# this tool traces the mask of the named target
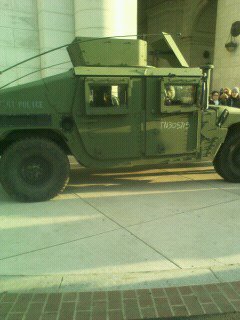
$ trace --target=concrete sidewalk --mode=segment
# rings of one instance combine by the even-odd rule
[[[117,290],[128,290],[174,287],[236,281],[240,280],[240,239],[239,235],[240,217],[239,213],[240,201],[240,185],[225,182],[217,175],[209,164],[172,167],[102,171],[84,170],[73,163],[69,186],[62,195],[49,202],[27,204],[13,201],[0,188],[0,241],[1,245],[0,256],[0,292],[57,292]]]

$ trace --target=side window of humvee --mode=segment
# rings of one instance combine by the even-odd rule
[[[164,85],[164,96],[165,94],[164,101],[164,105],[167,106],[175,105],[188,106],[196,105],[197,101],[197,86],[193,84],[188,85],[170,84],[168,83]]]
[[[111,79],[113,80],[105,79],[101,79],[97,78],[95,79],[91,78],[86,80],[85,85],[86,114],[118,114],[127,113],[128,108],[129,92],[129,85],[127,79]]]
[[[97,85],[91,84],[90,86],[89,95],[88,99],[91,106],[94,107],[126,107],[127,105],[127,86],[125,85]]]

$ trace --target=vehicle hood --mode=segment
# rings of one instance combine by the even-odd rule
[[[217,116],[218,120],[219,118],[224,111],[225,110],[227,109],[229,113],[222,125],[223,128],[227,128],[231,126],[233,124],[239,123],[240,125],[240,108],[232,107],[228,106],[224,106],[220,105],[222,106],[212,106],[209,108],[214,109],[217,111]]]
[[[67,108],[70,109],[76,84],[74,79],[72,70],[56,75],[32,82],[0,90],[0,114],[10,114],[43,113],[62,112],[66,112]]]

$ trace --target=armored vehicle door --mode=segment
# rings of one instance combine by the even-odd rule
[[[147,79],[146,103],[146,156],[169,156],[194,155],[198,150],[200,137],[199,135],[201,111],[200,106],[200,96],[201,88],[199,78],[178,78],[165,77],[161,78],[151,78]]]
[[[79,96],[80,102],[76,114],[79,130],[84,147],[90,157],[97,160],[113,160],[137,158],[141,156],[141,119],[140,115],[141,111],[141,103],[135,104],[133,110],[133,101],[138,100],[141,92],[141,83],[140,79],[131,79],[127,77],[96,77],[87,77],[82,80],[82,89],[85,101]]]

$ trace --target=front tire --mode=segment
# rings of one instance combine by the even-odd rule
[[[54,197],[58,194],[63,191],[68,182],[70,167],[68,157],[58,145],[52,141],[40,138],[27,138],[16,142],[9,146],[4,152],[1,159],[1,182],[5,190],[8,194],[21,201],[30,202],[46,201]]]
[[[213,163],[215,168],[216,172],[227,181],[232,182],[240,182],[240,133],[235,133],[226,139],[226,140],[220,149],[215,158]]]

